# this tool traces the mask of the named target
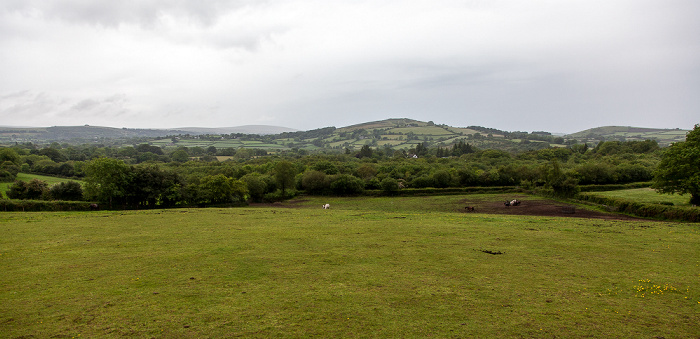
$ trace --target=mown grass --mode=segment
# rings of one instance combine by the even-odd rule
[[[302,203],[268,207],[112,212],[38,213],[0,213],[0,324],[3,337],[261,337],[664,337],[696,337],[700,335],[700,234],[697,224],[638,221],[610,221],[547,217],[516,217],[452,212],[464,196],[408,198],[311,198]],[[331,203],[331,210],[320,209],[321,203]]]
[[[687,195],[667,194],[659,194],[654,189],[648,188],[640,188],[636,189],[632,189],[596,192],[591,192],[587,194],[604,196],[607,197],[620,198],[632,201],[644,203],[656,203],[658,204],[671,203],[676,206],[690,206],[689,199],[691,198]]]

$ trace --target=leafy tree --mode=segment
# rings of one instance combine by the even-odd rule
[[[58,183],[52,186],[48,189],[47,194],[48,198],[55,200],[59,200],[78,201],[82,200],[83,196],[83,191],[82,187],[78,182],[72,181]]]
[[[85,195],[88,200],[94,200],[103,203],[107,203],[111,209],[115,202],[124,202],[128,187],[130,182],[131,168],[121,160],[106,158],[98,158],[89,162],[84,169],[86,175],[85,180]]]
[[[318,193],[322,192],[328,188],[329,186],[326,174],[320,171],[314,170],[310,170],[305,172],[302,176],[302,188],[310,193]]]
[[[179,162],[183,163],[188,161],[189,159],[189,155],[185,149],[181,148],[179,148],[172,153],[171,156],[172,161],[177,162]]]
[[[580,192],[580,189],[578,185],[578,180],[563,172],[559,163],[557,160],[552,160],[549,165],[545,166],[544,171],[545,185],[552,190],[554,194],[561,196],[572,196]]]
[[[250,199],[254,202],[262,202],[264,195],[266,192],[266,183],[261,179],[261,175],[258,173],[251,173],[243,176],[240,180],[244,182],[248,191]]]
[[[14,181],[18,173],[19,173],[20,167],[12,161],[6,160],[0,164],[0,182],[10,182]]]
[[[437,170],[432,176],[434,186],[438,188],[442,188],[449,187],[451,184],[452,180],[451,176],[449,172],[445,170]]]
[[[205,176],[201,181],[200,188],[199,203],[211,203],[215,204],[220,203],[230,203],[238,201],[244,201],[248,193],[245,185],[242,181],[227,177],[222,174]]]
[[[293,186],[296,173],[296,170],[294,166],[291,162],[284,160],[279,162],[275,166],[275,177],[276,181],[282,192],[282,196],[285,196],[286,189]]]
[[[363,145],[360,150],[358,154],[357,153],[357,158],[361,158],[372,157],[373,152],[370,146],[368,145]]]
[[[381,181],[380,185],[383,192],[388,195],[394,195],[398,193],[399,189],[399,184],[397,180],[388,176]]]
[[[20,165],[21,161],[20,155],[17,152],[17,151],[11,148],[0,148],[0,163],[4,163],[6,161],[12,162],[16,165]]]
[[[686,141],[674,143],[663,154],[660,162],[654,174],[654,182],[653,187],[660,193],[672,194],[676,193],[681,194],[690,194],[690,203],[694,205],[700,205],[700,125],[695,125],[693,130],[686,135]]]
[[[362,180],[358,178],[351,175],[345,174],[340,174],[333,179],[330,185],[330,189],[336,194],[341,195],[352,195],[362,193],[364,189],[364,184]]]
[[[126,190],[126,199],[128,204],[134,207],[145,206],[153,207],[159,205],[172,206],[179,200],[173,189],[182,184],[179,176],[174,172],[162,170],[159,166],[153,164],[145,166],[131,167],[131,171],[129,181]]]
[[[20,180],[17,181],[9,187],[9,189],[6,193],[10,199],[30,199],[34,200],[41,199],[44,195],[48,188],[48,184],[44,181],[37,179],[32,179],[31,181],[27,182]]]

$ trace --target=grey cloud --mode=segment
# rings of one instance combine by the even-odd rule
[[[183,17],[206,25],[213,24],[222,13],[242,7],[255,2],[250,0],[214,0],[210,1],[182,0],[171,1],[165,0],[113,1],[109,0],[103,1],[59,0],[53,1],[31,0],[10,0],[1,7],[7,12],[16,12],[28,15],[40,15],[48,18],[61,20],[71,23],[84,23],[109,27],[114,27],[124,23],[151,26],[158,20],[161,15],[172,15],[178,17]]]

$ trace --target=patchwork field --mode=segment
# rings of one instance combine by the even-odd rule
[[[268,337],[593,337],[692,338],[700,336],[700,229],[697,224],[623,220],[494,214],[464,212],[465,203],[496,208],[502,197],[485,195],[397,198],[312,198],[285,203],[237,208],[184,209],[116,212],[109,211],[62,213],[0,213],[0,324],[3,337],[165,337],[169,338]],[[527,199],[520,207],[534,206],[538,199]],[[330,210],[320,209],[323,202],[332,205]]]

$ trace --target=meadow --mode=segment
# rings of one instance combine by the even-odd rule
[[[166,338],[271,337],[385,337],[389,338],[462,337],[647,337],[683,338],[700,336],[700,230],[698,224],[464,213],[463,201],[476,196],[437,196],[401,198],[310,198],[278,204],[225,208],[45,213],[0,213],[0,315],[1,337],[162,337]],[[332,209],[322,210],[321,203],[330,203]]]
[[[672,204],[676,206],[690,206],[690,195],[666,194],[660,194],[651,188],[636,188],[638,189],[615,190],[611,191],[595,192],[587,193],[589,194],[615,198],[620,198],[632,201],[644,203],[669,204]]]

